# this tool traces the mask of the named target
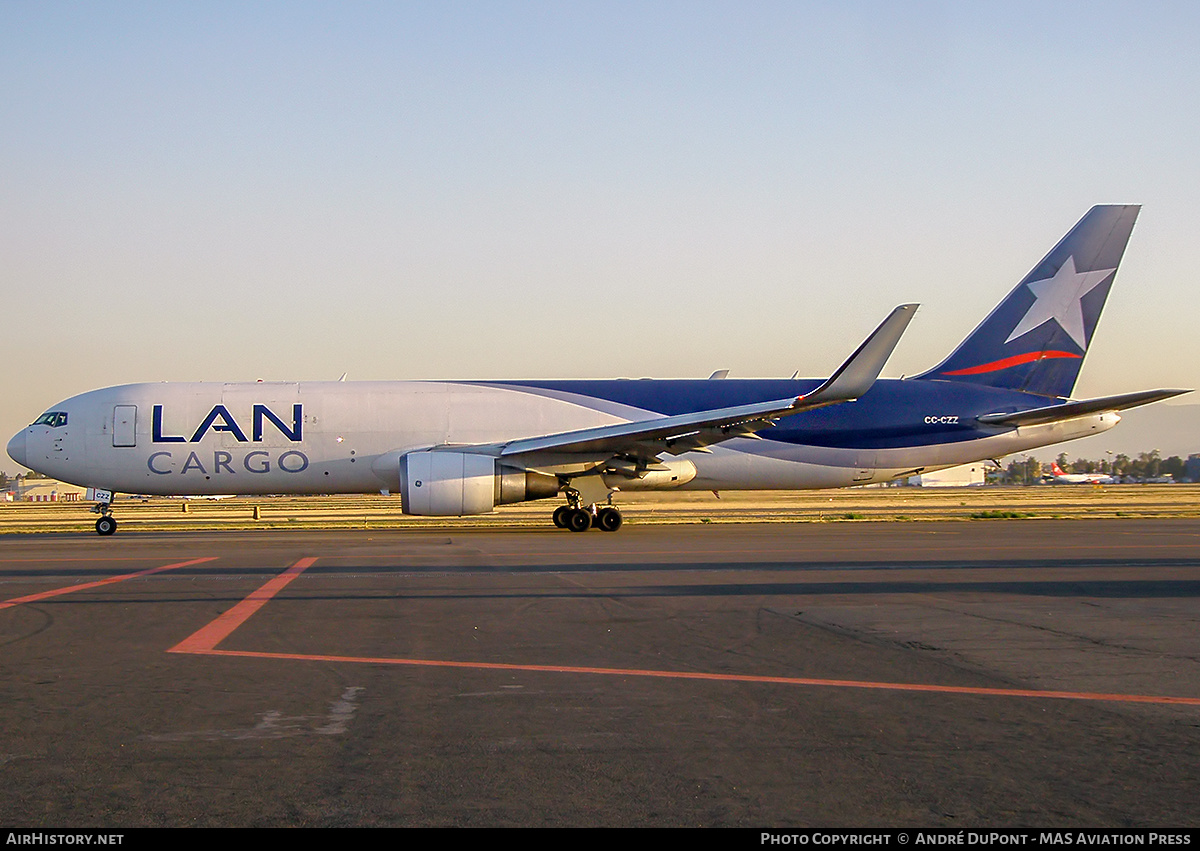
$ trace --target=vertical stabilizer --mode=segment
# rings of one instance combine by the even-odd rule
[[[1070,396],[1140,208],[1139,204],[1094,206],[943,363],[917,378],[966,382],[1060,397]]]

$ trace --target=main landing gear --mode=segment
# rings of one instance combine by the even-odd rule
[[[608,532],[616,531],[621,527],[623,520],[621,513],[615,506],[610,505],[598,506],[594,504],[585,507],[577,503],[560,506],[553,512],[553,522],[556,527],[568,529],[574,532],[584,532],[593,527]]]

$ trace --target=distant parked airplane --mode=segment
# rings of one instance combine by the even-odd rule
[[[346,493],[398,490],[405,514],[466,515],[490,512],[496,505],[560,496],[565,500],[553,513],[554,524],[577,531],[618,529],[623,518],[612,502],[614,492],[676,488],[713,490],[830,488],[885,481],[1031,449],[1106,431],[1119,421],[1119,411],[1189,392],[1166,388],[1071,402],[1070,396],[1140,207],[1131,205],[1095,206],[942,363],[923,374],[900,380],[876,380],[917,307],[900,305],[829,379],[617,380],[132,384],[87,392],[55,405],[10,440],[7,452],[21,465],[93,489],[100,535],[116,531],[111,505],[113,491],[168,495],[191,494]]]
[[[1110,484],[1118,482],[1115,478],[1109,475],[1097,473],[1069,474],[1065,473],[1055,461],[1052,465],[1052,476],[1048,477],[1050,482],[1056,484]]]

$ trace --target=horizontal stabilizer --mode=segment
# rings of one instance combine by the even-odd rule
[[[980,416],[977,421],[990,425],[1013,426],[1024,426],[1051,423],[1097,413],[1119,411],[1160,401],[1190,392],[1185,389],[1158,389],[1065,403],[1012,413],[998,413]]]

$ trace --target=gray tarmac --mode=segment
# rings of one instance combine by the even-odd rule
[[[0,823],[13,827],[258,826],[1114,826],[1195,826],[1200,754],[1200,520],[1115,520],[636,526],[612,534],[530,530],[299,532],[10,535],[0,539]]]

